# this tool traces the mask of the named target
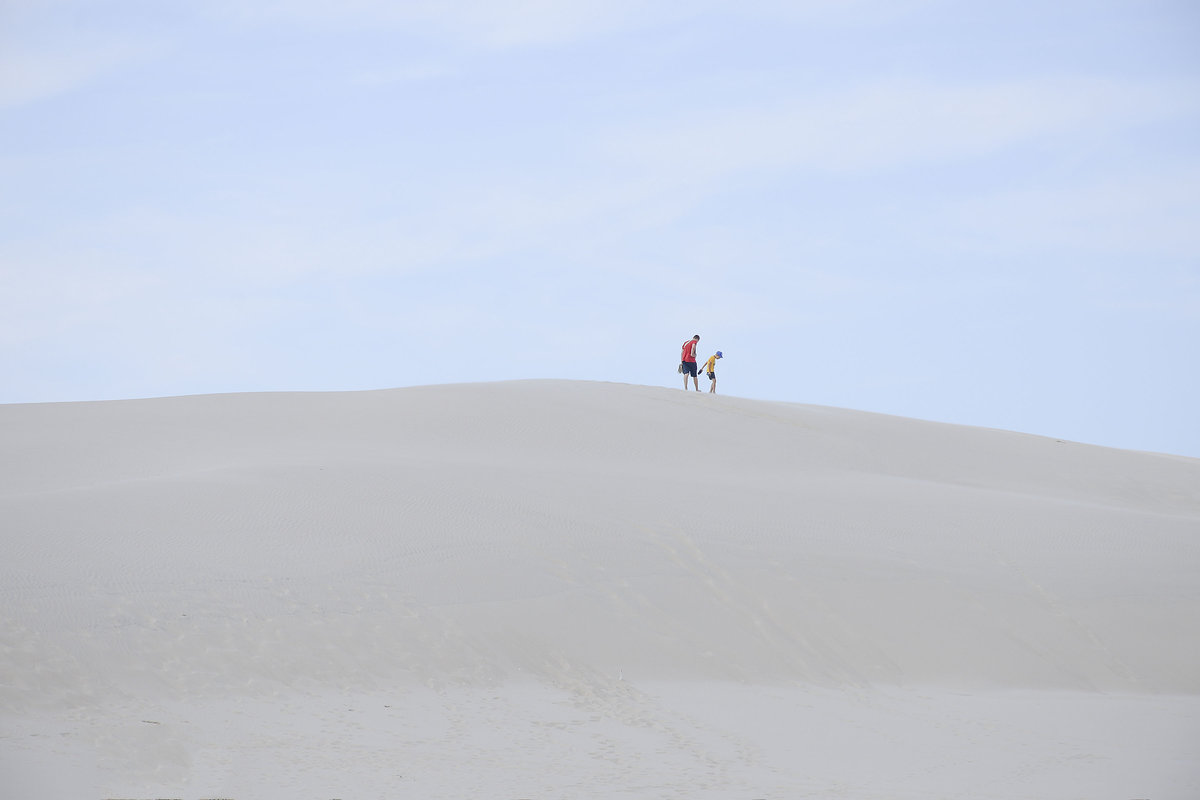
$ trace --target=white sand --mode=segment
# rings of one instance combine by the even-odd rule
[[[615,384],[536,381],[357,393],[232,395],[95,403],[0,406],[0,797],[43,798],[828,798],[1200,798],[1200,461],[846,411]]]

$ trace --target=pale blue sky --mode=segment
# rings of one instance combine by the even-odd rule
[[[1049,435],[1097,444],[1200,455],[1200,10],[1194,2],[872,2],[548,2],[544,0],[104,2],[0,0],[0,403],[262,390],[339,390],[517,378],[592,379],[675,386],[679,343],[700,332],[702,354],[723,349],[721,389],[742,396],[822,404]]]

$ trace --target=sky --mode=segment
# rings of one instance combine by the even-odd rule
[[[362,389],[531,378],[584,379],[679,387],[679,346],[698,332],[702,358],[722,349],[719,390],[737,396],[825,405],[1012,430],[1108,446],[1200,456],[1200,7],[1192,1],[712,0],[417,0],[217,0],[170,3],[130,0],[0,0],[0,403],[70,401],[222,392]]]

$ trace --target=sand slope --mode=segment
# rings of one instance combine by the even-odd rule
[[[20,787],[101,796],[331,796],[711,796],[990,797],[1129,781],[1128,797],[1186,797],[1200,788],[1200,631],[1200,461],[854,412],[615,384],[536,381],[354,393],[229,395],[96,403],[0,406],[0,576],[1,766]],[[1054,727],[1061,752],[1041,738]]]

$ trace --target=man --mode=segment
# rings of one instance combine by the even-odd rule
[[[697,333],[692,339],[685,342],[682,347],[682,371],[684,378],[684,389],[687,391],[689,375],[695,384],[695,390],[699,392],[698,381],[698,376],[696,358],[696,351],[700,337]]]
[[[716,393],[716,383],[715,364],[716,360],[723,358],[722,352],[718,351],[707,360],[703,368],[711,382],[710,393]]]

